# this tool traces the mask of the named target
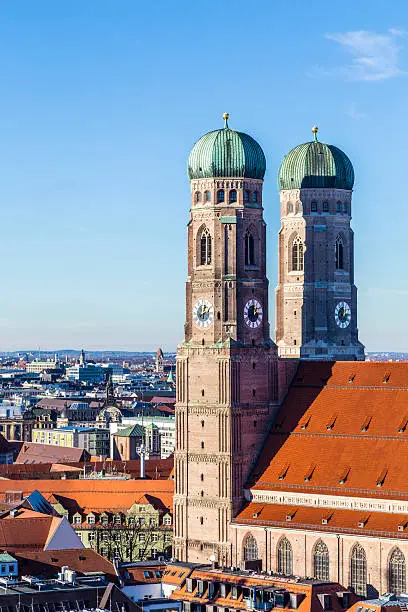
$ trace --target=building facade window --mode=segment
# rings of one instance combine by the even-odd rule
[[[279,572],[286,574],[293,574],[293,554],[292,547],[288,539],[285,537],[278,543],[277,560],[277,568]]]
[[[304,271],[304,248],[303,243],[299,236],[296,236],[292,244],[291,255],[292,271]]]
[[[217,193],[217,202],[220,203],[224,202],[225,198],[225,193],[223,189],[219,189]]]
[[[243,554],[244,556],[244,561],[250,561],[259,559],[258,546],[255,538],[251,535],[247,535],[244,542]]]
[[[211,244],[211,236],[209,230],[206,228],[204,228],[201,233],[200,240],[200,265],[207,265],[211,264],[211,254],[212,256],[211,249],[212,245]]]
[[[235,203],[237,200],[237,191],[234,189],[232,189],[229,194],[229,202],[231,203]]]
[[[329,553],[327,545],[321,540],[319,540],[316,545],[314,551],[313,563],[314,571],[314,578],[321,580],[329,580]]]
[[[317,202],[313,201],[312,203],[311,201],[311,212],[317,212]]]
[[[389,562],[388,575],[389,573],[389,592],[399,595],[406,592],[406,566],[404,554],[397,547],[392,553]]]
[[[258,193],[259,192],[256,191],[252,192],[252,194],[251,199],[252,203],[257,203],[258,201]]]
[[[345,201],[343,204],[343,213],[348,214],[348,205]]]
[[[255,265],[255,243],[254,238],[250,231],[248,230],[245,235],[245,265],[248,266]]]
[[[207,202],[211,202],[211,192],[207,190],[204,195],[205,197],[205,201]]]
[[[344,268],[344,247],[343,242],[341,236],[337,236],[335,244],[335,266],[337,270],[343,270]]]
[[[362,596],[366,596],[367,592],[367,564],[365,551],[360,544],[355,544],[352,550],[350,568],[350,583],[356,594]]]
[[[329,206],[328,202],[323,202],[323,212],[328,212],[329,210]]]
[[[250,194],[249,190],[245,190],[244,193],[244,202],[247,203],[250,201]]]
[[[202,193],[200,192],[196,192],[195,195],[195,202],[197,203],[201,203],[202,201]]]

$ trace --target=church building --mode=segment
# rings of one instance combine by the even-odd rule
[[[230,129],[226,113],[223,128],[204,135],[193,147],[188,162],[191,196],[188,247],[185,337],[178,347],[174,515],[175,519],[174,550],[177,560],[205,563],[214,558],[223,566],[256,567],[265,571],[334,581],[350,587],[362,598],[387,591],[398,593],[406,591],[406,556],[408,552],[408,480],[403,467],[408,448],[408,364],[364,362],[364,346],[358,341],[357,290],[354,281],[354,254],[351,221],[354,172],[348,156],[337,147],[319,142],[316,127],[312,141],[295,147],[282,161],[278,178],[281,222],[276,300],[276,342],[271,341],[268,317],[268,280],[266,274],[266,229],[262,207],[274,201],[262,191],[266,162],[261,146],[249,135]]]

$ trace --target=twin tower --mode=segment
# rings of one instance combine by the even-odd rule
[[[228,115],[224,115],[224,128],[206,134],[193,146],[188,163],[192,199],[188,235],[188,274],[186,286],[186,317],[184,341],[178,346],[177,367],[176,442],[175,465],[175,556],[181,560],[207,562],[212,555],[226,565],[232,559],[233,539],[230,532],[231,521],[242,504],[244,487],[299,358],[311,360],[364,360],[364,348],[358,339],[357,316],[357,290],[354,283],[353,233],[350,224],[354,172],[350,160],[339,148],[319,142],[315,127],[313,141],[295,147],[284,159],[279,171],[281,227],[279,234],[279,251],[275,342],[271,341],[268,317],[268,280],[266,274],[266,227],[263,217],[263,182],[266,166],[265,156],[259,144],[249,135],[228,128]]]

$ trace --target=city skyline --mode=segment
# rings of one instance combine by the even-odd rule
[[[172,352],[183,336],[186,226],[190,200],[186,163],[194,142],[206,132],[222,126],[222,112],[229,111],[231,128],[249,133],[259,141],[267,158],[264,198],[266,224],[271,333],[274,337],[274,292],[277,279],[277,235],[279,228],[279,198],[275,178],[284,155],[294,146],[312,139],[311,126],[318,123],[320,140],[340,146],[350,158],[356,171],[352,226],[355,233],[356,284],[359,290],[359,334],[368,351],[404,351],[408,346],[405,306],[408,283],[403,273],[408,257],[404,227],[404,157],[408,130],[404,105],[408,61],[403,2],[371,4],[345,2],[344,15],[326,15],[320,0],[307,5],[260,2],[248,28],[244,2],[209,2],[205,10],[182,1],[170,7],[163,1],[148,7],[136,3],[88,2],[56,7],[52,2],[20,3],[19,10],[9,1],[1,6],[0,50],[3,61],[2,131],[4,143],[0,153],[2,166],[3,290],[0,302],[0,351],[42,347],[52,350],[81,347],[91,350],[152,350],[159,345]]]

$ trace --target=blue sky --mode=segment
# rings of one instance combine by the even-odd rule
[[[183,336],[186,263],[185,235],[189,208],[189,190],[185,163],[193,143],[204,133],[222,125],[221,113],[230,112],[230,126],[253,135],[263,146],[268,162],[264,194],[265,215],[268,225],[268,270],[272,304],[277,275],[276,247],[280,216],[275,176],[283,155],[294,146],[311,138],[311,125],[318,123],[320,139],[344,148],[354,164],[356,175],[353,212],[360,337],[369,350],[408,350],[407,302],[408,298],[407,198],[408,32],[406,0],[349,1],[333,6],[322,0],[259,0],[253,4],[239,0],[174,1],[102,0],[1,0],[0,9],[0,209],[1,236],[0,351],[24,348],[152,349],[159,345],[172,350]]]

